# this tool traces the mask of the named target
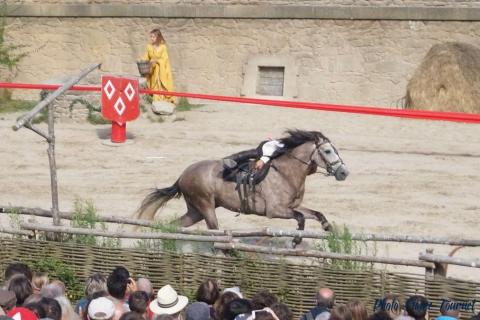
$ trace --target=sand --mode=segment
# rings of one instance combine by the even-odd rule
[[[127,128],[132,143],[117,147],[106,146],[102,141],[109,133],[110,127],[64,121],[56,123],[58,178],[61,211],[72,210],[75,198],[92,199],[101,215],[132,216],[151,187],[169,187],[189,164],[204,159],[218,159],[232,153],[256,146],[258,142],[269,137],[279,137],[285,129],[292,128],[321,131],[333,141],[350,170],[350,175],[344,183],[321,175],[309,176],[303,205],[322,211],[330,221],[340,225],[346,224],[352,232],[440,236],[479,239],[478,226],[480,211],[480,125],[359,115],[234,104],[211,104],[199,109],[178,114],[177,122],[154,123],[144,118],[128,123]],[[46,142],[39,136],[27,129],[14,132],[11,128],[18,114],[6,114],[0,118],[1,155],[0,160],[0,205],[51,208],[50,184]],[[293,230],[296,226],[295,220],[280,220],[248,215],[238,215],[223,209],[217,209],[220,228],[257,228],[263,225]],[[415,259],[429,247],[434,247],[434,253],[446,254],[453,248],[448,246],[377,243],[377,255]],[[156,217],[166,219],[185,213],[185,202],[174,199]],[[448,276],[479,280],[479,269],[452,266],[448,271]],[[463,248],[455,256],[466,258],[480,258],[480,248]],[[422,273],[423,269],[388,266],[390,270]],[[309,219],[306,224],[306,230],[320,230],[320,223]],[[200,222],[197,227],[205,228],[205,222]],[[9,224],[4,216],[1,224]]]

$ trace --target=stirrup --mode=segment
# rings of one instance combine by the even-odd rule
[[[221,160],[223,161],[223,166],[228,169],[233,169],[237,167],[237,162],[234,160],[229,158],[225,158]]]

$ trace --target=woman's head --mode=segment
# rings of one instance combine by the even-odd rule
[[[35,294],[40,293],[41,289],[50,282],[47,274],[42,272],[34,272],[33,274],[32,281],[33,293]]]
[[[150,39],[152,44],[159,44],[165,42],[165,41],[161,32],[160,29],[156,28],[150,32]]]
[[[213,305],[216,302],[220,295],[220,291],[216,281],[212,279],[209,279],[201,283],[196,293],[196,300],[200,302],[204,302],[209,305]]]
[[[239,298],[238,295],[232,292],[228,291],[221,294],[220,298],[217,300],[214,307],[216,315],[220,317],[223,313],[225,306],[231,301]]]
[[[103,292],[107,291],[107,282],[106,277],[99,273],[94,273],[88,278],[87,279],[85,285],[85,295],[90,301],[96,292]]]
[[[23,275],[15,275],[10,279],[8,290],[14,292],[16,297],[17,302],[16,303],[17,306],[22,306],[26,298],[32,294],[33,293],[33,289],[30,280]]]

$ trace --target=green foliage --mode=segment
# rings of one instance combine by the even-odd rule
[[[35,101],[21,100],[12,100],[7,96],[3,98],[0,97],[0,113],[12,113],[22,111],[28,111],[32,109],[35,105],[36,103]]]
[[[182,294],[186,296],[188,299],[188,301],[196,301],[196,293],[197,289],[195,288],[187,288],[183,290],[182,289]]]
[[[48,273],[50,280],[59,280],[63,282],[68,291],[67,296],[71,301],[75,301],[83,296],[83,289],[74,271],[67,265],[60,260],[55,257],[49,256],[44,256],[30,260],[24,261],[33,271]]]
[[[147,239],[140,239],[135,243],[135,247],[143,250],[152,251],[160,251],[160,250],[172,252],[177,252],[177,244],[176,240]],[[161,221],[157,221],[152,228],[143,229],[144,232],[151,232],[172,233],[176,233],[178,230],[178,226],[172,222],[168,222],[166,223]]]
[[[20,225],[24,222],[24,220],[22,216],[20,214],[18,209],[14,208],[11,212],[8,213],[9,223],[9,224],[12,229],[19,230],[21,229]],[[18,234],[16,235],[12,235],[13,238],[19,238],[19,239],[23,237],[23,236]]]
[[[92,200],[75,199],[74,204],[74,209],[73,218],[70,223],[71,226],[76,228],[95,229],[99,225],[101,230],[105,231],[107,228],[104,222],[99,221],[96,208]],[[95,246],[112,247],[120,247],[120,239],[98,237],[91,235],[69,235],[63,240],[68,241],[72,241],[76,243]]]
[[[176,109],[175,109],[177,112],[181,112],[190,111],[194,109],[197,109],[204,106],[205,105],[197,104],[191,104],[189,101],[186,97],[180,97],[176,105]]]
[[[355,255],[368,255],[369,253],[368,247],[365,241],[356,241],[352,239],[352,235],[349,229],[344,224],[342,229],[333,223],[332,229],[327,237],[316,243],[315,245],[319,250],[336,253]],[[331,265],[332,267],[343,270],[364,270],[373,268],[373,263],[357,261],[331,259]],[[376,256],[376,251],[375,249],[372,256]]]
[[[87,121],[92,124],[107,124],[111,123],[111,121],[104,119],[101,114],[101,108],[100,106],[96,106],[92,104],[88,101],[84,99],[78,98],[79,99],[74,99],[68,107],[71,114],[74,105],[77,103],[83,104],[88,110],[88,112]]]
[[[11,71],[20,61],[22,59],[28,54],[24,53],[18,53],[18,50],[26,46],[21,45],[7,45],[5,42],[5,36],[6,18],[7,6],[5,1],[2,1],[0,5],[0,65],[7,67]]]

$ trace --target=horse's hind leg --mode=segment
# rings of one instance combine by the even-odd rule
[[[187,202],[187,213],[186,213],[182,216],[173,222],[175,223],[173,224],[183,227],[188,227],[202,220],[203,219],[203,215],[194,208],[191,204]]]
[[[190,201],[189,200],[189,205],[194,208],[196,213],[198,213],[201,217],[201,219],[205,219],[208,229],[218,229],[218,221],[215,212],[215,203],[213,197],[203,197]]]

